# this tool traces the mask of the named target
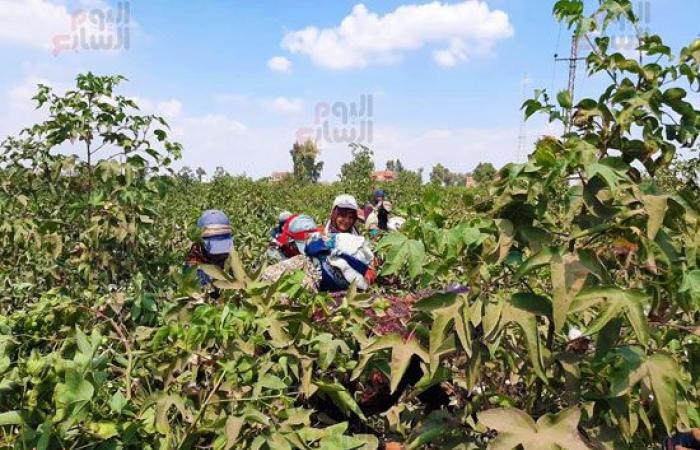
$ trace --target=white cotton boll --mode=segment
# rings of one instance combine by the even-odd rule
[[[645,305],[643,309],[645,317],[646,316],[648,316],[651,310],[651,306],[649,305]]]
[[[568,335],[568,339],[570,340],[574,340],[580,338],[583,334],[581,330],[576,327],[571,327],[569,330]]]

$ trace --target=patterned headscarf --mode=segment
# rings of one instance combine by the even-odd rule
[[[358,234],[358,233],[355,227],[358,217],[356,209],[352,209],[336,207],[332,211],[331,215],[326,231],[328,233],[347,233]],[[353,214],[354,220],[349,230],[345,231],[340,231],[337,226],[337,219],[341,211],[349,211]]]

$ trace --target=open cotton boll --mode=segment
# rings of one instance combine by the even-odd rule
[[[583,334],[581,330],[579,328],[575,327],[570,327],[569,331],[567,336],[569,340],[574,340],[579,338],[584,335]]]

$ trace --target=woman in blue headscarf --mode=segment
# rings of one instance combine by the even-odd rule
[[[201,232],[201,240],[192,245],[186,259],[185,266],[192,267],[205,264],[217,266],[223,268],[225,262],[233,247],[233,237],[229,219],[226,214],[219,210],[205,210],[197,221],[197,226]],[[212,280],[203,270],[198,269],[197,274],[201,285],[204,286],[211,284]]]

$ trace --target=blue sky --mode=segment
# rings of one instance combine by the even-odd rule
[[[121,92],[134,97],[148,110],[165,115],[173,127],[173,135],[185,145],[184,159],[178,165],[203,166],[210,174],[216,166],[257,177],[290,167],[289,149],[301,127],[314,128],[314,109],[319,102],[359,102],[361,95],[373,95],[372,143],[378,167],[388,158],[399,158],[410,168],[424,167],[427,173],[438,161],[457,171],[468,171],[481,161],[490,161],[499,166],[524,155],[518,153],[523,76],[529,77],[528,94],[536,87],[558,90],[566,87],[567,68],[564,63],[553,64],[552,53],[569,54],[569,34],[551,18],[552,1],[491,0],[475,6],[471,0],[437,3],[398,1],[348,1],[318,2],[268,2],[131,0],[130,5],[130,48],[115,51],[83,50],[52,54],[52,37],[71,32],[71,14],[78,9],[116,11],[117,1],[0,0],[0,53],[4,67],[0,74],[0,135],[13,134],[39,117],[26,100],[37,82],[45,82],[64,90],[78,72],[90,70],[102,74],[122,73],[130,79]],[[699,34],[700,1],[695,0],[653,0],[634,3],[649,8],[643,24],[660,33],[675,50]],[[321,142],[322,158],[326,163],[323,179],[333,179],[349,155],[346,142]],[[525,132],[528,144],[549,129],[541,120],[528,123]],[[593,93],[600,82],[585,79],[584,70],[579,70],[579,94]],[[345,34],[338,28],[347,17],[356,25]],[[277,71],[269,66],[272,57],[278,57]],[[312,26],[318,34],[305,33]]]

